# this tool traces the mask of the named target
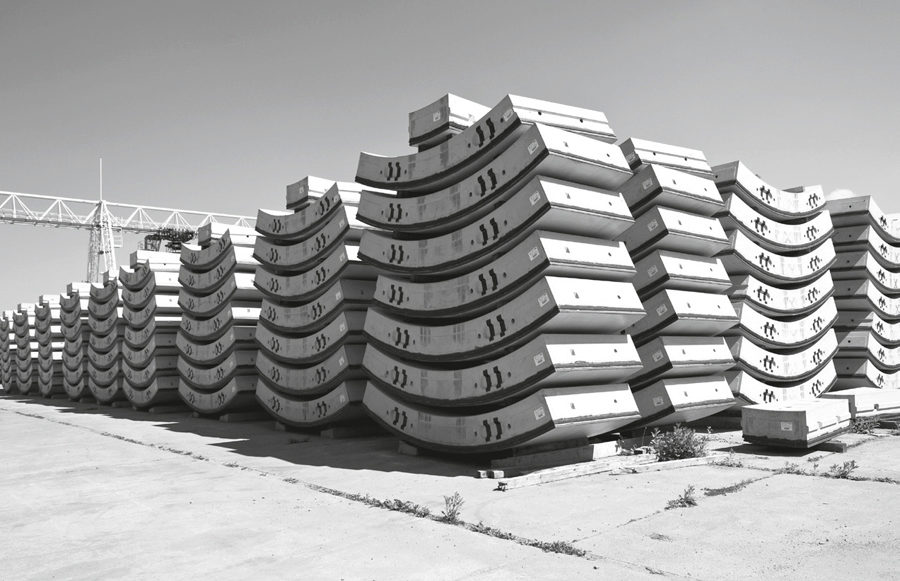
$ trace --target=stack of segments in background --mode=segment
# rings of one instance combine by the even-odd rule
[[[181,265],[178,278],[181,285],[178,302],[184,313],[177,339],[179,384],[178,391],[182,400],[198,414],[210,415],[255,408],[256,368],[257,349],[253,340],[263,295],[252,285],[257,263],[252,256],[255,233],[252,229],[208,227],[199,236],[200,246],[184,245],[181,251]]]
[[[16,351],[16,382],[19,393],[26,395],[37,391],[38,371],[38,346],[35,336],[35,303],[20,303],[13,315],[13,326]]]
[[[900,228],[895,220],[883,213],[871,197],[861,196],[844,199],[830,200],[827,204],[835,225],[834,239],[838,254],[832,274],[835,280],[835,294],[840,314],[837,324],[839,347],[836,363],[839,388],[870,387],[900,389],[900,286]]]
[[[179,255],[174,253],[150,251],[139,251],[131,255],[129,268],[120,268],[119,281],[122,288],[123,317],[127,323],[123,336],[122,353],[122,372],[125,381],[123,387],[126,396],[134,408],[143,409],[179,402],[176,339],[176,333],[181,320],[181,309],[178,303],[180,285],[178,278],[180,264]]]
[[[451,111],[454,101],[447,97],[410,115],[410,143],[421,146],[418,154],[387,158],[361,153],[357,182],[398,192],[394,195],[363,192],[358,219],[393,233],[364,232],[360,245],[360,257],[391,274],[379,276],[365,328],[368,343],[363,364],[370,379],[363,403],[372,417],[407,442],[425,448],[455,452],[496,452],[522,446],[581,439],[607,433],[640,417],[625,378],[639,369],[640,362],[630,337],[619,333],[645,314],[631,283],[635,269],[623,244],[611,241],[634,223],[622,196],[614,191],[633,175],[602,113],[518,97],[507,97],[464,129],[452,126],[473,116]]]
[[[721,257],[734,284],[730,295],[740,316],[740,324],[728,340],[737,363],[736,369],[728,374],[729,381],[741,404],[757,404],[817,398],[833,386],[836,376],[832,359],[838,346],[832,326],[838,318],[829,270],[836,258],[831,237],[833,228],[821,188],[817,186],[780,190],[766,183],[739,161],[713,167],[716,182],[728,209],[722,216],[722,222],[729,235],[731,249]]]
[[[123,317],[123,308],[121,302],[121,291],[117,278],[117,273],[105,272],[103,285],[91,285],[89,290],[88,313],[88,324],[91,330],[88,352],[88,386],[97,402],[103,404],[112,404],[126,399],[123,387],[124,380],[121,370],[121,348],[126,321]]]
[[[6,394],[16,393],[16,357],[15,353],[16,347],[14,339],[13,322],[13,310],[5,310],[0,315],[0,381]]]
[[[728,240],[716,216],[723,211],[724,205],[703,152],[631,138],[620,145],[635,175],[620,189],[636,222],[618,239],[625,242],[637,271],[634,283],[647,315],[627,330],[637,346],[643,367],[629,382],[642,417],[631,429],[694,421],[732,407],[735,401],[721,373],[735,365],[730,351],[722,335],[738,323],[737,315],[726,293],[731,284],[723,265],[715,256],[728,248]]]
[[[90,288],[90,283],[73,282],[68,285],[65,293],[60,295],[60,321],[63,338],[62,372],[64,389],[70,400],[77,401],[90,396],[87,371],[90,330],[88,319],[88,308]]]
[[[361,187],[355,183],[331,182],[312,176],[287,187],[287,212],[259,210],[256,228],[259,234],[253,254],[260,264],[254,282],[264,296],[256,339],[259,346],[257,400],[280,423],[299,428],[318,428],[326,425],[358,423],[365,415],[360,406],[366,382],[361,367],[364,345],[363,328],[374,287],[375,271],[358,259],[358,242],[364,225],[355,220]]]
[[[60,314],[59,295],[55,295],[41,295],[35,311],[35,335],[38,345],[38,385],[39,391],[45,398],[64,393],[63,358],[64,339],[61,326]]]

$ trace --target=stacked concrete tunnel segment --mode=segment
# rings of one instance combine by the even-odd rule
[[[6,392],[151,408],[176,404],[203,415],[265,410],[278,423],[298,429],[377,424],[413,446],[444,452],[503,454],[549,443],[556,446],[745,410],[747,436],[756,441],[809,444],[846,428],[850,416],[892,406],[886,390],[900,390],[900,221],[867,197],[827,200],[820,186],[777,189],[738,161],[710,167],[703,151],[636,138],[618,139],[603,112],[507,95],[492,108],[449,94],[409,114],[408,142],[415,152],[392,157],[361,153],[354,183],[308,177],[287,186],[285,210],[259,210],[254,228],[209,224],[178,253],[138,251],[121,271],[106,273],[103,284],[70,283],[60,294],[46,294],[0,313],[0,379]],[[788,424],[797,429],[767,432]]]

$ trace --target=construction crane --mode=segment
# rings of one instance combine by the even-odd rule
[[[100,282],[104,271],[117,269],[115,249],[122,247],[122,235],[126,232],[147,235],[148,241],[158,249],[160,240],[167,240],[169,249],[178,248],[181,243],[191,239],[198,228],[208,223],[222,223],[232,226],[254,227],[255,218],[245,216],[109,202],[103,199],[101,190],[100,200],[93,200],[0,191],[0,223],[15,223],[86,230],[90,232],[86,282]]]

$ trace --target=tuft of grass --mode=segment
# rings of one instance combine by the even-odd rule
[[[715,462],[715,465],[720,466],[727,467],[740,468],[744,466],[743,461],[737,458],[736,457],[733,449],[730,449],[728,455],[724,458]]]
[[[791,463],[785,462],[785,466],[774,471],[777,474],[809,475],[810,473],[804,469],[800,467],[799,463]]]
[[[709,437],[697,434],[694,430],[680,424],[676,424],[671,431],[664,432],[655,428],[651,434],[650,446],[657,455],[658,461],[665,461],[701,457],[706,455]]]
[[[465,501],[457,491],[451,496],[444,496],[445,507],[443,511],[442,510],[441,520],[450,523],[455,523],[459,522],[459,517],[460,511]]]
[[[754,479],[745,479],[735,484],[718,488],[705,488],[704,491],[705,496],[722,496],[740,491],[749,484],[755,481]]]
[[[468,530],[504,540],[513,541],[528,546],[538,548],[545,552],[564,554],[580,557],[586,556],[587,552],[565,541],[544,541],[522,537],[520,537],[512,533],[486,525],[482,522],[475,524],[465,525]]]
[[[680,496],[673,500],[671,500],[667,503],[666,510],[678,508],[685,508],[695,506],[697,505],[695,494],[695,486],[689,485]]]
[[[844,464],[833,464],[825,475],[830,478],[841,479],[849,479],[852,472],[859,467],[855,460],[842,462]]]
[[[859,417],[852,420],[851,429],[854,433],[871,435],[874,431],[879,425],[879,421],[874,418]]]

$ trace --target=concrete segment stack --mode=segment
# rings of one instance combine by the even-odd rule
[[[179,402],[176,337],[182,311],[178,303],[180,286],[178,278],[180,262],[178,254],[165,252],[139,251],[130,255],[130,268],[120,268],[119,281],[122,288],[123,316],[127,323],[123,337],[122,356],[122,370],[125,381],[123,387],[127,398],[136,409],[147,409],[156,406]]]
[[[14,338],[13,321],[14,310],[6,310],[0,313],[0,382],[7,394],[16,393],[16,346]]]
[[[13,326],[16,351],[16,382],[19,393],[26,395],[37,391],[38,373],[38,346],[35,335],[35,311],[36,305],[32,303],[20,303],[13,315]]]
[[[230,411],[246,410],[255,407],[256,371],[255,366],[257,351],[253,338],[259,315],[262,294],[252,285],[257,262],[252,256],[254,239],[252,231],[246,231],[233,237],[228,230],[214,232],[212,226],[206,226],[198,236],[203,242],[200,246],[186,245],[182,248],[178,280],[181,285],[178,302],[184,313],[177,337],[178,354],[177,367],[179,375],[178,392],[182,400],[196,412],[202,414],[220,414]]]
[[[900,228],[892,217],[885,215],[870,196],[860,196],[845,199],[829,200],[827,204],[835,224],[835,243],[838,254],[832,273],[835,280],[835,294],[840,314],[837,324],[839,348],[835,362],[838,376],[837,386],[842,389],[867,386],[891,389],[900,389]]]
[[[406,441],[421,447],[458,452],[493,452],[521,446],[589,437],[609,432],[639,417],[631,392],[622,380],[636,371],[640,363],[630,336],[618,334],[645,314],[631,282],[635,270],[623,244],[610,241],[634,223],[622,196],[614,191],[633,175],[603,114],[510,95],[463,130],[467,113],[454,114],[449,97],[410,115],[411,143],[422,146],[420,153],[390,159],[362,153],[356,180],[368,186],[398,189],[397,195],[363,192],[358,218],[393,234],[365,232],[360,244],[360,257],[391,274],[379,276],[365,331],[369,342],[363,362],[370,379],[363,402],[371,416]]]
[[[375,271],[358,259],[358,241],[365,226],[356,220],[361,187],[357,184],[308,177],[287,187],[287,212],[260,210],[257,219],[257,239],[253,256],[260,262],[254,283],[264,296],[256,339],[259,346],[257,400],[278,422],[295,427],[306,428],[359,422],[365,415],[360,406],[366,382],[361,368],[364,346],[363,327],[374,290]]]
[[[105,272],[103,285],[91,285],[89,290],[88,313],[88,324],[91,330],[88,352],[88,386],[93,396],[99,403],[108,404],[126,399],[124,391],[124,378],[121,372],[121,361],[122,343],[126,322],[123,316],[123,309],[121,299],[121,290],[117,278],[117,273]]]
[[[721,258],[734,284],[730,295],[740,316],[740,324],[727,339],[738,364],[727,376],[732,390],[742,403],[759,404],[813,399],[830,389],[837,378],[832,359],[838,347],[833,327],[837,318],[837,309],[832,296],[834,288],[829,270],[836,259],[832,239],[833,227],[820,186],[780,190],[766,183],[739,161],[713,167],[716,182],[728,209],[722,216],[722,223],[729,234],[730,248]]]
[[[633,335],[643,366],[629,381],[642,418],[628,427],[633,429],[697,420],[732,407],[735,402],[728,385],[721,376],[722,371],[733,366],[733,359],[724,340],[718,336],[738,324],[737,316],[725,292],[731,285],[721,261],[714,257],[728,247],[728,240],[716,216],[722,212],[724,205],[703,152],[631,138],[620,146],[636,175],[620,188],[636,223],[618,238],[626,243],[637,270],[634,284],[647,314],[626,331]]]
[[[62,331],[60,316],[60,300],[59,295],[41,295],[35,311],[35,331],[38,344],[38,383],[39,391],[45,398],[64,393],[63,360],[64,337]]]
[[[88,384],[88,350],[91,331],[88,320],[89,314],[88,308],[91,284],[87,283],[73,282],[68,285],[65,293],[60,295],[60,319],[63,338],[62,372],[63,378],[63,388],[70,399],[76,401],[90,395]]]

